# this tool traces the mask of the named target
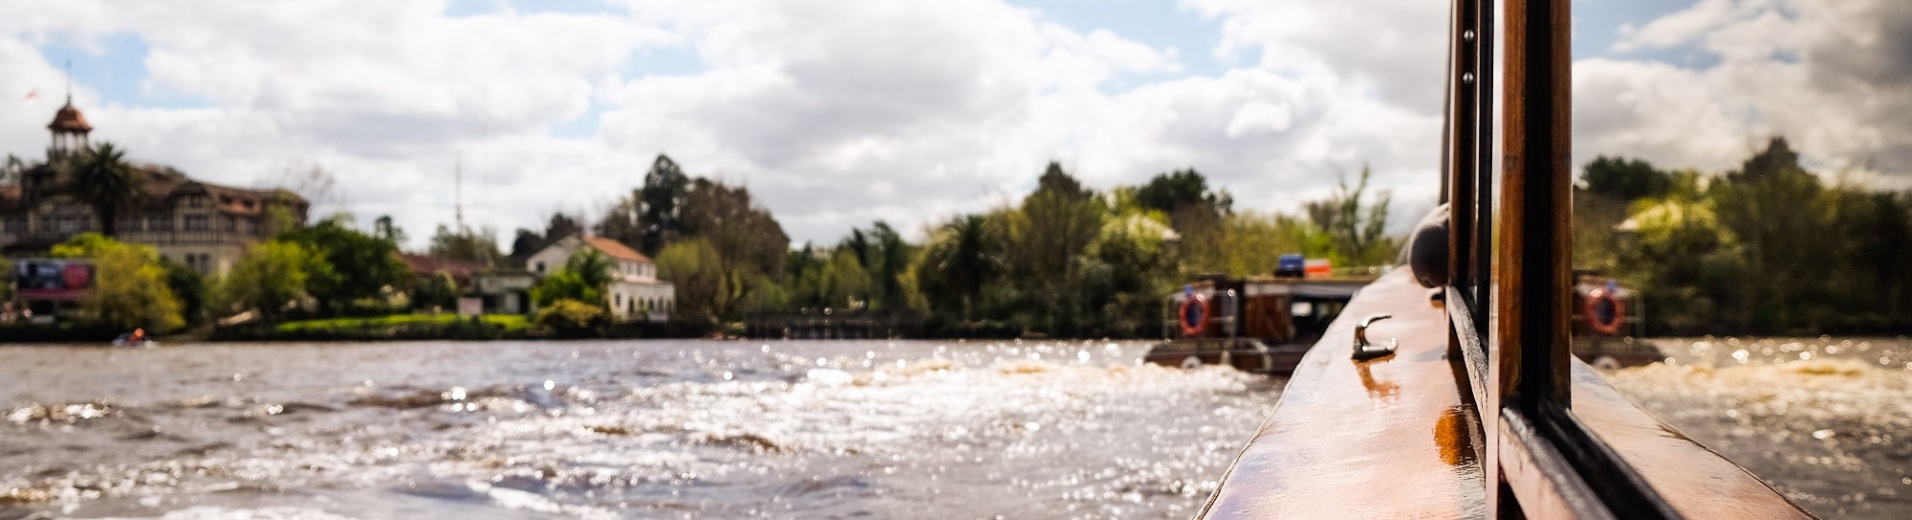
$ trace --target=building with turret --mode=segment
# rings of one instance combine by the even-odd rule
[[[236,188],[194,180],[172,167],[148,164],[132,164],[135,192],[132,202],[115,217],[115,238],[122,241],[155,246],[161,255],[207,273],[223,273],[233,266],[250,243],[270,237],[277,229],[305,225],[309,202],[287,190],[260,190]],[[38,255],[79,233],[104,231],[95,208],[84,196],[75,171],[89,147],[91,127],[69,98],[48,126],[52,137],[44,161],[24,167],[0,181],[0,255],[15,257]]]

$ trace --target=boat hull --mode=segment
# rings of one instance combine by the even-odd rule
[[[1271,347],[1254,339],[1177,339],[1156,344],[1144,357],[1145,362],[1159,365],[1189,369],[1215,365],[1224,365],[1250,373],[1285,374],[1291,373],[1307,351],[1308,345],[1286,344]]]
[[[1499,456],[1497,438],[1480,424],[1460,359],[1448,349],[1448,318],[1426,299],[1426,290],[1402,272],[1384,277],[1358,295],[1310,351],[1287,384],[1274,411],[1229,470],[1197,518],[1481,518],[1489,511],[1485,466]],[[1811,518],[1754,476],[1628,402],[1584,363],[1574,363],[1570,371],[1574,412],[1679,513],[1691,518]],[[1367,360],[1351,360],[1355,324],[1365,317],[1387,313],[1394,318],[1376,323],[1366,334],[1375,341],[1399,340],[1396,353]]]

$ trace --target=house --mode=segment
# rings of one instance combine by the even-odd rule
[[[562,268],[570,257],[584,247],[592,248],[611,260],[609,271],[611,282],[606,290],[605,303],[615,319],[628,320],[644,318],[654,321],[663,321],[675,306],[674,285],[656,278],[656,266],[648,257],[611,238],[573,235],[561,239],[529,257],[525,268],[534,275],[540,277],[546,276]]]
[[[115,219],[115,238],[125,242],[155,246],[161,255],[205,273],[226,273],[253,242],[267,238],[278,229],[303,226],[310,204],[287,190],[258,190],[235,188],[197,181],[170,167],[135,163],[132,168],[140,188],[130,206]],[[91,127],[69,99],[48,126],[52,137],[45,162],[26,167],[14,180],[0,180],[0,255],[33,256],[80,233],[104,231],[93,206],[77,193],[75,163],[86,148]]]

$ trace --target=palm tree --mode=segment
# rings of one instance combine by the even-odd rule
[[[970,319],[976,306],[980,301],[983,287],[1003,272],[1002,243],[997,224],[986,215],[967,215],[958,218],[945,225],[938,240],[930,246],[928,262],[949,287],[963,295],[964,320]]]
[[[141,191],[141,181],[131,165],[125,160],[123,151],[110,143],[101,143],[86,150],[75,167],[73,189],[80,199],[92,205],[101,224],[102,233],[109,237],[115,236],[118,217],[135,202]]]
[[[568,258],[564,268],[574,272],[592,289],[602,292],[613,282],[612,273],[617,267],[616,262],[608,256],[591,247],[587,246],[581,248]]]

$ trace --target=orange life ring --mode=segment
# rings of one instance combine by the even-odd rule
[[[1625,320],[1624,303],[1604,288],[1598,288],[1590,292],[1585,300],[1583,312],[1589,326],[1594,332],[1607,335],[1612,335],[1619,332]],[[1600,306],[1603,301],[1608,305],[1607,316],[1604,322]]]
[[[1178,320],[1182,333],[1186,336],[1192,337],[1199,336],[1206,328],[1210,311],[1207,299],[1203,296],[1198,294],[1191,294],[1181,305],[1178,312]],[[1192,316],[1191,311],[1196,311]]]

